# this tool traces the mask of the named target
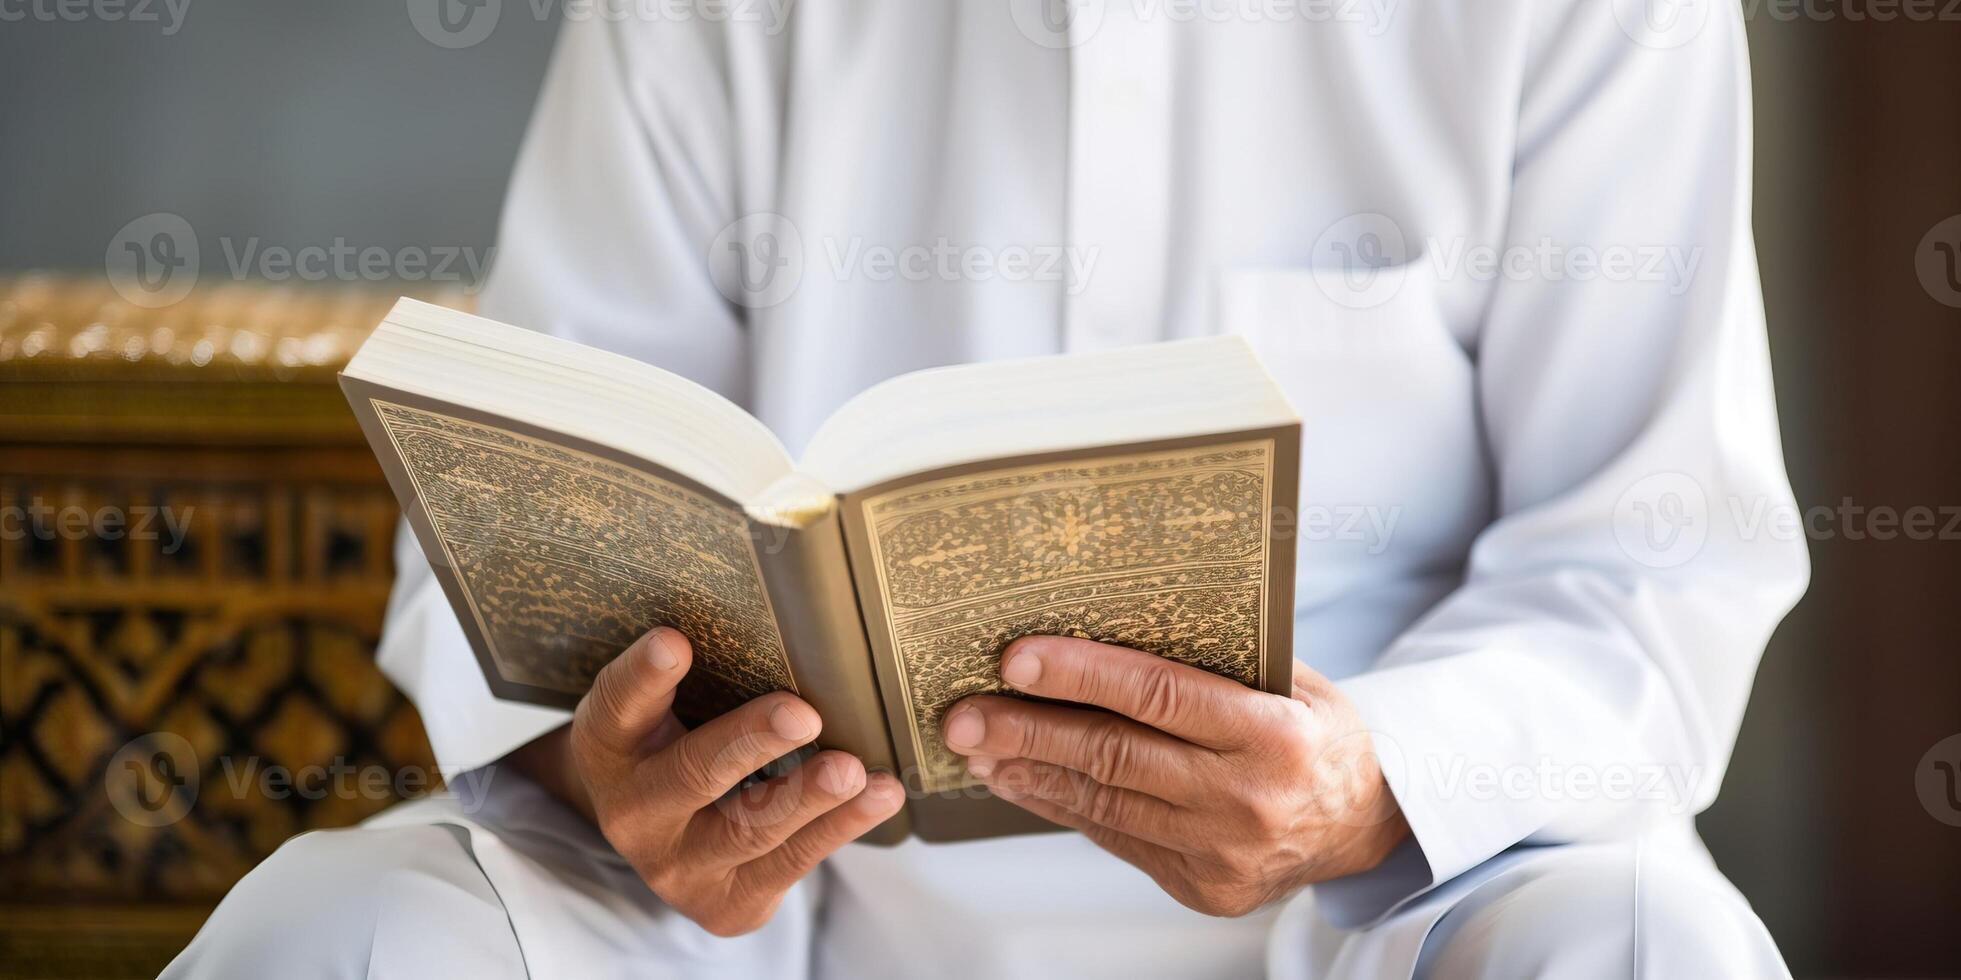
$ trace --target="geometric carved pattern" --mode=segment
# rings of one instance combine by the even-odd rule
[[[214,900],[269,851],[295,832],[356,822],[395,801],[397,788],[427,788],[429,750],[412,707],[376,672],[371,659],[385,605],[394,514],[392,499],[383,486],[325,488],[236,482],[189,487],[166,480],[61,481],[64,485],[0,474],[0,508],[16,520],[38,501],[44,514],[173,508],[178,529],[147,541],[13,531],[0,544],[0,774],[0,889],[12,897]],[[151,756],[116,759],[126,743],[155,732],[175,735],[190,751],[158,768]],[[129,790],[148,790],[154,803],[168,790],[191,798],[180,820],[153,819],[140,808],[127,816]]]
[[[296,288],[222,281],[160,310],[129,305],[101,278],[32,274],[0,278],[0,976],[154,976],[232,883],[288,837],[305,830],[350,824],[431,786],[430,752],[416,713],[372,661],[391,580],[396,506],[335,384],[335,372],[392,303],[398,290]]]

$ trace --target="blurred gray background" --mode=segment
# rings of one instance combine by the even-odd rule
[[[106,246],[127,221],[161,210],[185,216],[205,241],[477,248],[491,246],[501,195],[557,26],[528,3],[508,3],[489,38],[461,51],[435,46],[413,28],[403,3],[304,3],[291,0],[192,0],[174,34],[161,1],[151,8],[160,22],[0,22],[0,271],[48,268],[100,271]],[[1848,19],[1845,4],[1818,3],[1812,13],[1780,17],[1774,4],[1749,3],[1758,109],[1757,221],[1789,460],[1803,504],[1961,505],[1961,402],[1952,380],[1961,363],[1961,311],[1935,301],[1915,276],[1915,249],[1937,221],[1961,211],[1961,23]],[[1961,657],[1955,656],[1961,541],[1882,542],[1834,536],[1813,541],[1817,570],[1811,594],[1773,641],[1722,798],[1701,824],[1720,862],[1763,914],[1799,975],[1961,975],[1961,830],[1933,820],[1914,794],[1914,771],[1935,741],[1961,730]]]
[[[447,51],[414,30],[401,2],[308,3],[291,0],[189,0],[181,25],[171,36],[163,0],[149,0],[162,22],[0,22],[0,205],[0,268],[102,268],[105,247],[125,223],[152,212],[175,212],[188,220],[203,241],[259,239],[289,248],[347,242],[388,248],[491,245],[502,191],[555,35],[556,21],[534,18],[530,0],[509,1],[489,38],[470,48]]]

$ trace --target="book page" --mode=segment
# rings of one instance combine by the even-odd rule
[[[875,646],[896,663],[895,740],[910,748],[921,791],[940,794],[973,785],[960,761],[940,740],[941,719],[955,701],[977,693],[1007,693],[998,676],[999,655],[1010,640],[1026,635],[1076,635],[1153,652],[1259,687],[1269,687],[1273,654],[1285,657],[1291,633],[1271,622],[1277,605],[1291,606],[1291,589],[1275,603],[1275,572],[1291,582],[1291,547],[1277,555],[1272,518],[1278,460],[1275,438],[1243,439],[1158,451],[1091,451],[1058,462],[995,464],[867,492],[849,503],[854,527],[853,557],[869,556],[860,578]],[[1284,481],[1291,507],[1292,476]]]
[[[731,500],[747,502],[793,470],[791,461],[774,432],[721,394],[671,372],[577,342],[402,298],[356,353],[341,376],[389,390],[413,392],[437,402],[603,447],[602,453],[658,462],[664,469]]]
[[[746,519],[740,508],[704,492],[625,464],[499,426],[494,419],[469,419],[376,397],[368,402],[400,461],[399,469],[381,452],[392,479],[407,478],[420,512],[417,531],[454,603],[470,612],[464,627],[475,633],[496,693],[570,705],[588,688],[598,669],[655,624],[676,627],[693,642],[694,662],[676,702],[685,722],[705,719],[770,690],[797,690]]]
[[[1244,338],[1228,335],[1100,350],[944,366],[911,372],[882,382],[850,398],[819,427],[805,448],[798,468],[835,492],[846,495],[918,474],[975,462],[1291,425],[1300,419]]]

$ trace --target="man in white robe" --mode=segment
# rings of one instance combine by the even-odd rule
[[[646,883],[662,870],[623,855],[584,814],[501,760],[523,747],[565,742],[566,713],[494,701],[423,558],[404,545],[380,662],[417,703],[454,794],[400,806],[359,828],[296,837],[239,885],[165,976],[1280,976],[1785,976],[1775,944],[1697,841],[1691,819],[1715,797],[1763,645],[1808,579],[1803,545],[1765,534],[1746,517],[1788,504],[1751,233],[1748,67],[1740,12],[1733,5],[1642,0],[1459,0],[1293,4],[1075,2],[1064,19],[1040,3],[807,1],[779,16],[760,6],[568,18],[513,180],[483,313],[674,369],[742,403],[797,451],[828,412],[871,383],[919,367],[1234,332],[1249,338],[1305,419],[1295,651],[1321,705],[1366,729],[1366,773],[1393,814],[1394,844],[1331,876],[1278,867],[1252,909],[1205,901],[1126,837],[1048,800],[1034,803],[1087,832],[887,849],[847,844],[784,893],[765,921],[709,929]],[[1218,781],[1202,792],[1226,800],[1250,788]]]

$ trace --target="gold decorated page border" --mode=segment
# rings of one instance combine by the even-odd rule
[[[871,511],[893,497],[919,493],[943,484],[954,485],[980,478],[1008,480],[1020,475],[1067,467],[1107,465],[1191,457],[1210,453],[1265,448],[1266,475],[1262,487],[1264,545],[1261,549],[1257,673],[1260,688],[1272,693],[1290,692],[1294,538],[1275,534],[1274,501],[1283,499],[1291,507],[1298,487],[1299,425],[1116,447],[1100,447],[1031,457],[1004,466],[1001,461],[969,464],[904,478],[848,495],[844,509],[847,537],[861,594],[869,600],[866,621],[887,706],[893,730],[907,732],[907,743],[897,746],[914,788],[929,793],[961,789],[968,781],[939,779],[924,770],[928,753],[914,697],[912,680],[902,655],[888,575]],[[1015,495],[1021,490],[1001,488],[1000,495]]]
[[[433,570],[453,608],[470,610],[469,617],[459,617],[493,694],[499,698],[568,709],[575,706],[583,693],[536,686],[507,679],[474,595],[458,573],[455,555],[424,505],[423,489],[413,469],[406,463],[394,431],[378,414],[383,407],[430,415],[455,423],[498,431],[522,441],[541,443],[599,469],[617,468],[723,506],[733,513],[742,514],[740,505],[689,478],[622,452],[509,419],[343,375],[340,382],[425,554],[430,557]],[[775,620],[773,602],[766,585],[760,595],[775,649],[750,653],[770,656],[797,691],[794,672]],[[743,535],[748,567],[760,585],[765,582],[752,535]]]

